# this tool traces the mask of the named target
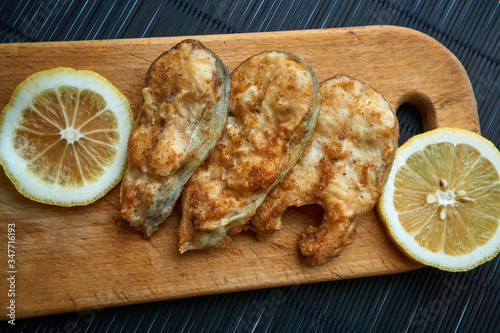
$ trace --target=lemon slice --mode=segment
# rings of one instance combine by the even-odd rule
[[[35,201],[63,206],[86,205],[100,198],[119,182],[125,172],[127,143],[133,120],[133,114],[126,98],[107,80],[95,72],[65,68],[57,68],[33,74],[17,86],[9,102],[0,116],[0,161],[6,174],[21,194]]]
[[[495,257],[500,252],[500,153],[491,142],[477,134],[462,129],[442,128],[415,136],[398,149],[390,174],[383,190],[383,194],[377,206],[379,215],[386,226],[389,235],[410,258],[422,263],[447,271],[463,271],[471,269]]]

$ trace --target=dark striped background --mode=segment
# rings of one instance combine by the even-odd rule
[[[126,38],[287,30],[385,24],[406,26],[423,32],[437,39],[457,56],[469,74],[476,96],[483,135],[500,147],[500,6],[498,0],[407,1],[403,0],[265,1],[241,0],[209,1],[70,1],[14,1],[9,0],[0,3],[0,41],[4,43],[17,42]],[[366,332],[415,332],[454,331],[500,332],[499,306],[500,290],[499,256],[493,260],[469,272],[451,274],[428,268],[402,274],[218,295],[50,316],[16,321],[16,328],[1,322],[0,332],[102,332],[209,331],[214,332],[235,331]],[[401,143],[422,130],[419,116],[414,107],[406,106],[397,111],[401,126]]]

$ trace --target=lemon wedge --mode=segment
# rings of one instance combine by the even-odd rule
[[[407,256],[416,261],[447,271],[462,271],[469,270],[495,257],[500,252],[500,153],[494,144],[479,135],[462,129],[440,128],[413,137],[398,149],[390,174],[384,187],[382,196],[377,205],[378,213],[392,239]]]
[[[122,179],[126,166],[126,153],[128,137],[133,123],[133,114],[126,98],[108,81],[97,73],[90,71],[59,67],[33,74],[18,85],[7,105],[0,116],[0,162],[6,174],[21,194],[35,201],[62,206],[86,205],[102,197]]]

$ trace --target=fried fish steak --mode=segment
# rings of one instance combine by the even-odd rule
[[[294,54],[275,51],[267,51],[249,58],[232,72],[228,122],[220,141],[211,155],[198,171],[190,178],[182,195],[182,218],[179,229],[179,249],[181,253],[190,250],[226,245],[233,235],[240,232],[269,192],[288,172],[301,155],[310,137],[317,120],[319,109],[317,98],[318,85],[313,70]]]
[[[182,192],[183,187],[193,173],[204,161],[219,139],[227,119],[229,87],[230,81],[227,69],[218,56],[195,40],[184,40],[155,60],[148,70],[143,91],[143,103],[128,142],[128,168],[121,185],[121,216],[129,222],[131,226],[142,231],[145,237],[150,237],[158,227],[171,213],[175,204]]]
[[[298,245],[308,264],[313,265],[322,264],[339,255],[343,248],[353,242],[353,235],[359,216],[372,209],[379,198],[395,154],[399,134],[397,118],[384,98],[367,84],[341,74],[320,84],[319,90],[320,102],[320,114],[310,142],[303,155],[288,175],[271,191],[250,222],[250,228],[257,232],[259,237],[269,236],[281,228],[281,216],[288,207],[318,204],[324,208],[324,217],[319,227],[308,226]]]

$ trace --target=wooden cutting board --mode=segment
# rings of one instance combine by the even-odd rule
[[[8,224],[15,224],[15,292],[16,318],[20,318],[185,297],[403,272],[422,267],[403,256],[390,241],[374,211],[365,215],[359,224],[354,243],[337,258],[325,265],[313,268],[305,266],[299,254],[297,242],[305,226],[321,221],[322,209],[315,206],[288,210],[283,219],[284,229],[267,240],[257,241],[250,232],[239,234],[227,248],[190,252],[182,256],[178,254],[176,229],[180,218],[178,209],[152,238],[147,240],[119,220],[119,185],[99,201],[85,207],[61,208],[32,202],[19,194],[0,168],[0,226],[1,249],[0,298],[1,318],[6,319],[8,281],[7,250]],[[350,75],[370,84],[384,95],[395,111],[404,101],[415,104],[423,115],[425,129],[448,126],[480,132],[475,99],[467,74],[457,58],[434,39],[411,29],[387,26],[334,29],[204,36],[190,37],[199,40],[220,56],[230,71],[247,58],[264,50],[283,50],[297,53],[313,68],[320,82],[339,73]],[[60,66],[94,70],[110,80],[129,100],[135,113],[140,108],[141,89],[147,69],[155,58],[181,41],[183,37],[42,43],[0,44],[0,108],[5,107],[16,85],[34,72]]]

